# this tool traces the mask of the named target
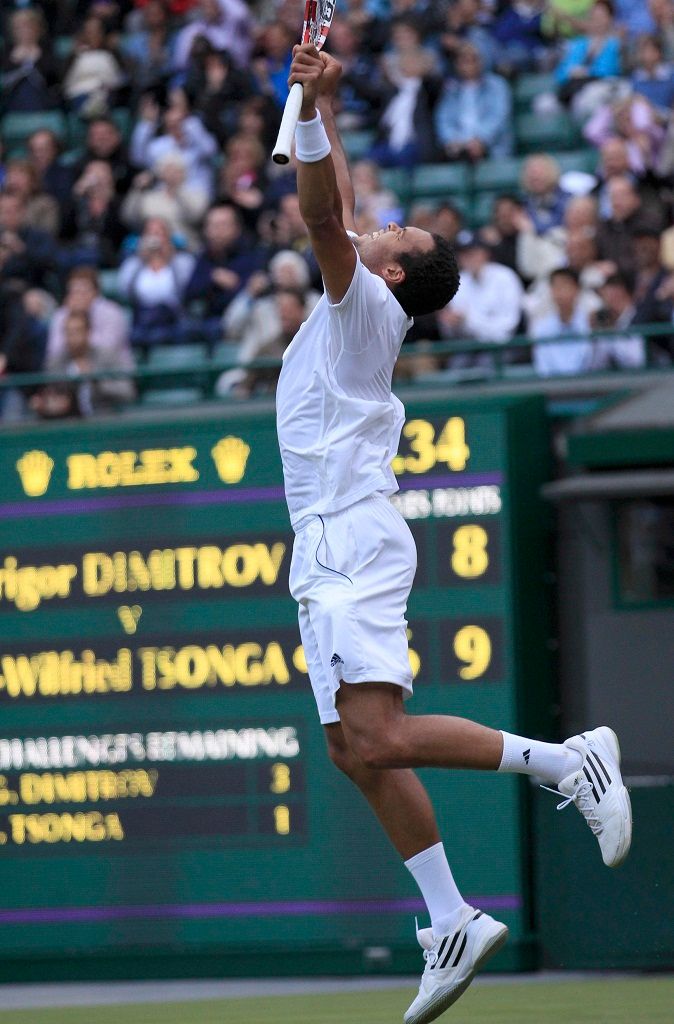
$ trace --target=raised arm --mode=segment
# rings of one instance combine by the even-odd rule
[[[352,203],[353,194],[345,158],[338,138],[330,104],[342,69],[326,54],[320,54],[311,44],[295,48],[288,85],[300,82],[303,87],[303,98],[298,133],[302,132],[302,123],[315,121],[320,87],[326,69],[330,68],[320,103],[323,111],[327,106],[325,127],[332,151],[319,160],[307,161],[302,159],[301,145],[296,150],[298,162],[297,182],[300,211],[308,230],[314,252],[322,274],[328,294],[333,302],[339,302],[344,296],[352,280],[356,264],[355,250],[346,232],[345,223],[353,225],[353,205],[345,210],[338,183],[337,172],[346,176],[346,185],[350,195],[346,203]]]
[[[338,190],[341,198],[342,216],[343,224],[347,231],[355,231],[355,196],[347,158],[341,142],[334,115],[333,105],[342,73],[342,66],[333,58],[328,55],[324,71],[319,81],[316,105],[324,124],[332,150],[332,155]]]

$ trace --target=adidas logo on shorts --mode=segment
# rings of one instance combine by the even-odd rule
[[[331,667],[335,667],[338,664],[344,664],[343,660],[337,653],[333,653],[330,664],[331,664]]]

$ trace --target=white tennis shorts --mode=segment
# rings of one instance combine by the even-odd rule
[[[407,523],[384,494],[374,494],[337,513],[308,516],[300,525],[295,537],[290,572],[290,592],[299,604],[299,627],[310,678],[321,722],[327,724],[340,721],[334,700],[341,683],[383,682],[399,685],[407,698],[412,695],[412,675],[408,654],[406,606],[416,569],[416,547]]]

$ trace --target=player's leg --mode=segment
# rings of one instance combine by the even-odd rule
[[[433,808],[426,789],[411,769],[398,769],[381,771],[368,768],[352,753],[346,741],[340,723],[325,726],[329,756],[334,764],[356,785],[370,805],[387,835],[415,879],[428,908],[433,930],[437,935],[445,934],[457,924],[466,905],[454,881],[440,837]]]
[[[432,804],[422,783],[410,769],[369,769],[354,754],[346,741],[341,725],[336,723],[325,726],[329,754],[333,762],[360,789],[418,884],[431,916],[431,927],[417,932],[419,941],[425,951],[426,965],[418,994],[405,1015],[405,1024],[427,1024],[455,1002],[469,985],[478,969],[501,948],[507,937],[507,927],[465,903],[452,876],[438,831]]]
[[[429,767],[498,770],[503,761],[505,745],[503,733],[470,720],[448,715],[407,715],[404,710],[402,689],[398,686],[375,683],[353,685],[342,683],[337,698],[337,705],[347,741],[356,755],[370,768]],[[555,744],[540,744],[552,749],[552,756],[558,755],[559,762],[554,771],[541,764],[538,773],[531,769],[531,753],[528,765],[523,758],[521,766],[514,761],[509,770],[525,770],[531,774],[538,774],[550,781],[558,781],[564,774],[564,748]],[[536,741],[526,740],[528,750]],[[571,763],[571,767],[579,766],[579,759]]]
[[[346,740],[357,757],[369,768],[437,767],[494,770],[534,775],[557,786],[564,799],[559,808],[573,801],[598,839],[604,861],[608,866],[618,866],[628,854],[631,838],[631,813],[628,796],[620,772],[620,750],[614,733],[604,726],[569,739],[563,744],[550,744],[493,730],[471,721],[451,716],[432,715],[412,716],[404,713],[402,689],[391,684],[365,683],[354,685],[342,683],[336,700]]]

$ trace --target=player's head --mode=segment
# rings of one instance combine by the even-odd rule
[[[413,226],[403,228],[392,222],[385,229],[358,237],[355,241],[362,263],[372,272],[383,278],[408,316],[418,316],[433,312],[447,305],[455,295],[459,284],[459,273],[455,255],[451,245],[441,236]]]

